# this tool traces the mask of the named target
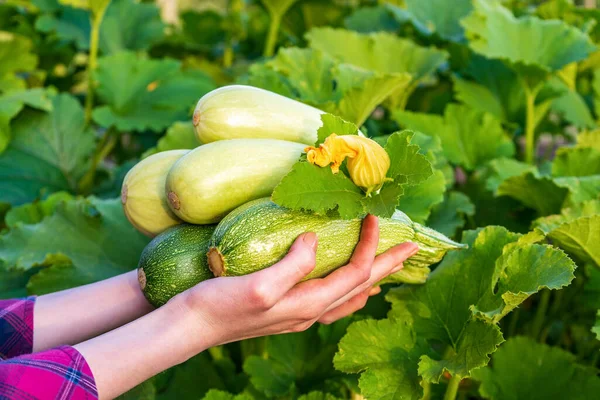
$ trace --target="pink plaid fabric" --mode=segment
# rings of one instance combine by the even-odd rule
[[[0,300],[0,358],[4,359],[0,364],[0,400],[8,399],[13,400],[55,399],[70,400],[97,399],[97,391],[91,369],[81,354],[71,346],[64,346],[33,354],[26,354],[31,352],[33,341],[33,308],[35,297],[17,300]]]
[[[0,300],[0,359],[6,359],[24,354],[28,354],[32,352],[33,338],[33,313],[35,298],[34,296],[24,299],[4,300]]]

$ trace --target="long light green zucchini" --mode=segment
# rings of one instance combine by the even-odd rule
[[[130,222],[141,232],[152,237],[173,226],[184,222],[176,216],[169,207],[164,188],[169,170],[182,156],[189,152],[189,150],[172,150],[158,153],[144,159],[134,166],[125,176],[121,192],[121,199],[124,211]]]
[[[251,200],[270,195],[274,188],[299,158],[305,146],[299,143],[269,139],[233,139],[206,144],[191,151],[179,160],[171,169],[167,177],[166,190],[170,207],[179,218],[190,223],[199,224],[208,224],[218,222],[230,211]]]
[[[278,206],[267,198],[262,198],[248,203],[236,209],[219,223],[213,234],[208,255],[209,265],[215,276],[236,276],[251,273],[269,266],[280,260],[287,252],[298,235],[308,231],[316,232],[318,239],[318,245],[315,270],[304,279],[309,279],[324,276],[348,262],[359,239],[362,221],[358,219],[348,220],[337,219],[291,210]],[[392,218],[379,218],[380,233],[377,254],[406,241],[413,241],[419,245],[420,251],[404,263],[404,268],[385,281],[413,283],[424,283],[429,273],[428,266],[441,260],[447,251],[464,247],[460,244],[433,230],[413,222],[404,214],[398,211]]]
[[[285,140],[313,145],[317,138],[317,130],[322,125],[320,117],[323,111],[269,91],[249,86],[239,85],[232,85],[216,89],[203,96],[198,102],[193,115],[193,122],[198,139],[203,143],[208,143],[221,140],[239,138],[265,138]]]

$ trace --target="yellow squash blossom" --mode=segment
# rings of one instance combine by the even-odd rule
[[[305,149],[307,153],[307,160],[311,163],[323,167],[330,165],[333,173],[338,173],[341,163],[348,157],[347,165],[350,177],[355,184],[366,189],[368,194],[379,189],[386,180],[386,175],[390,165],[390,160],[386,151],[376,142],[368,138],[355,135],[347,135],[339,136],[333,133],[318,148],[310,146]]]

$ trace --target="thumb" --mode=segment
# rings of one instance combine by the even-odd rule
[[[271,297],[275,302],[285,295],[288,291],[298,283],[315,268],[317,241],[317,235],[313,232],[308,232],[298,236],[285,257],[271,267],[261,270],[250,275],[252,280],[257,279],[257,282],[261,282],[268,287]]]

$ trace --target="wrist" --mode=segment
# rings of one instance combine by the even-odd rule
[[[164,310],[166,317],[170,319],[169,323],[176,327],[176,340],[183,345],[180,363],[209,348],[219,344],[217,335],[210,321],[194,299],[189,290],[174,297],[158,310]]]

